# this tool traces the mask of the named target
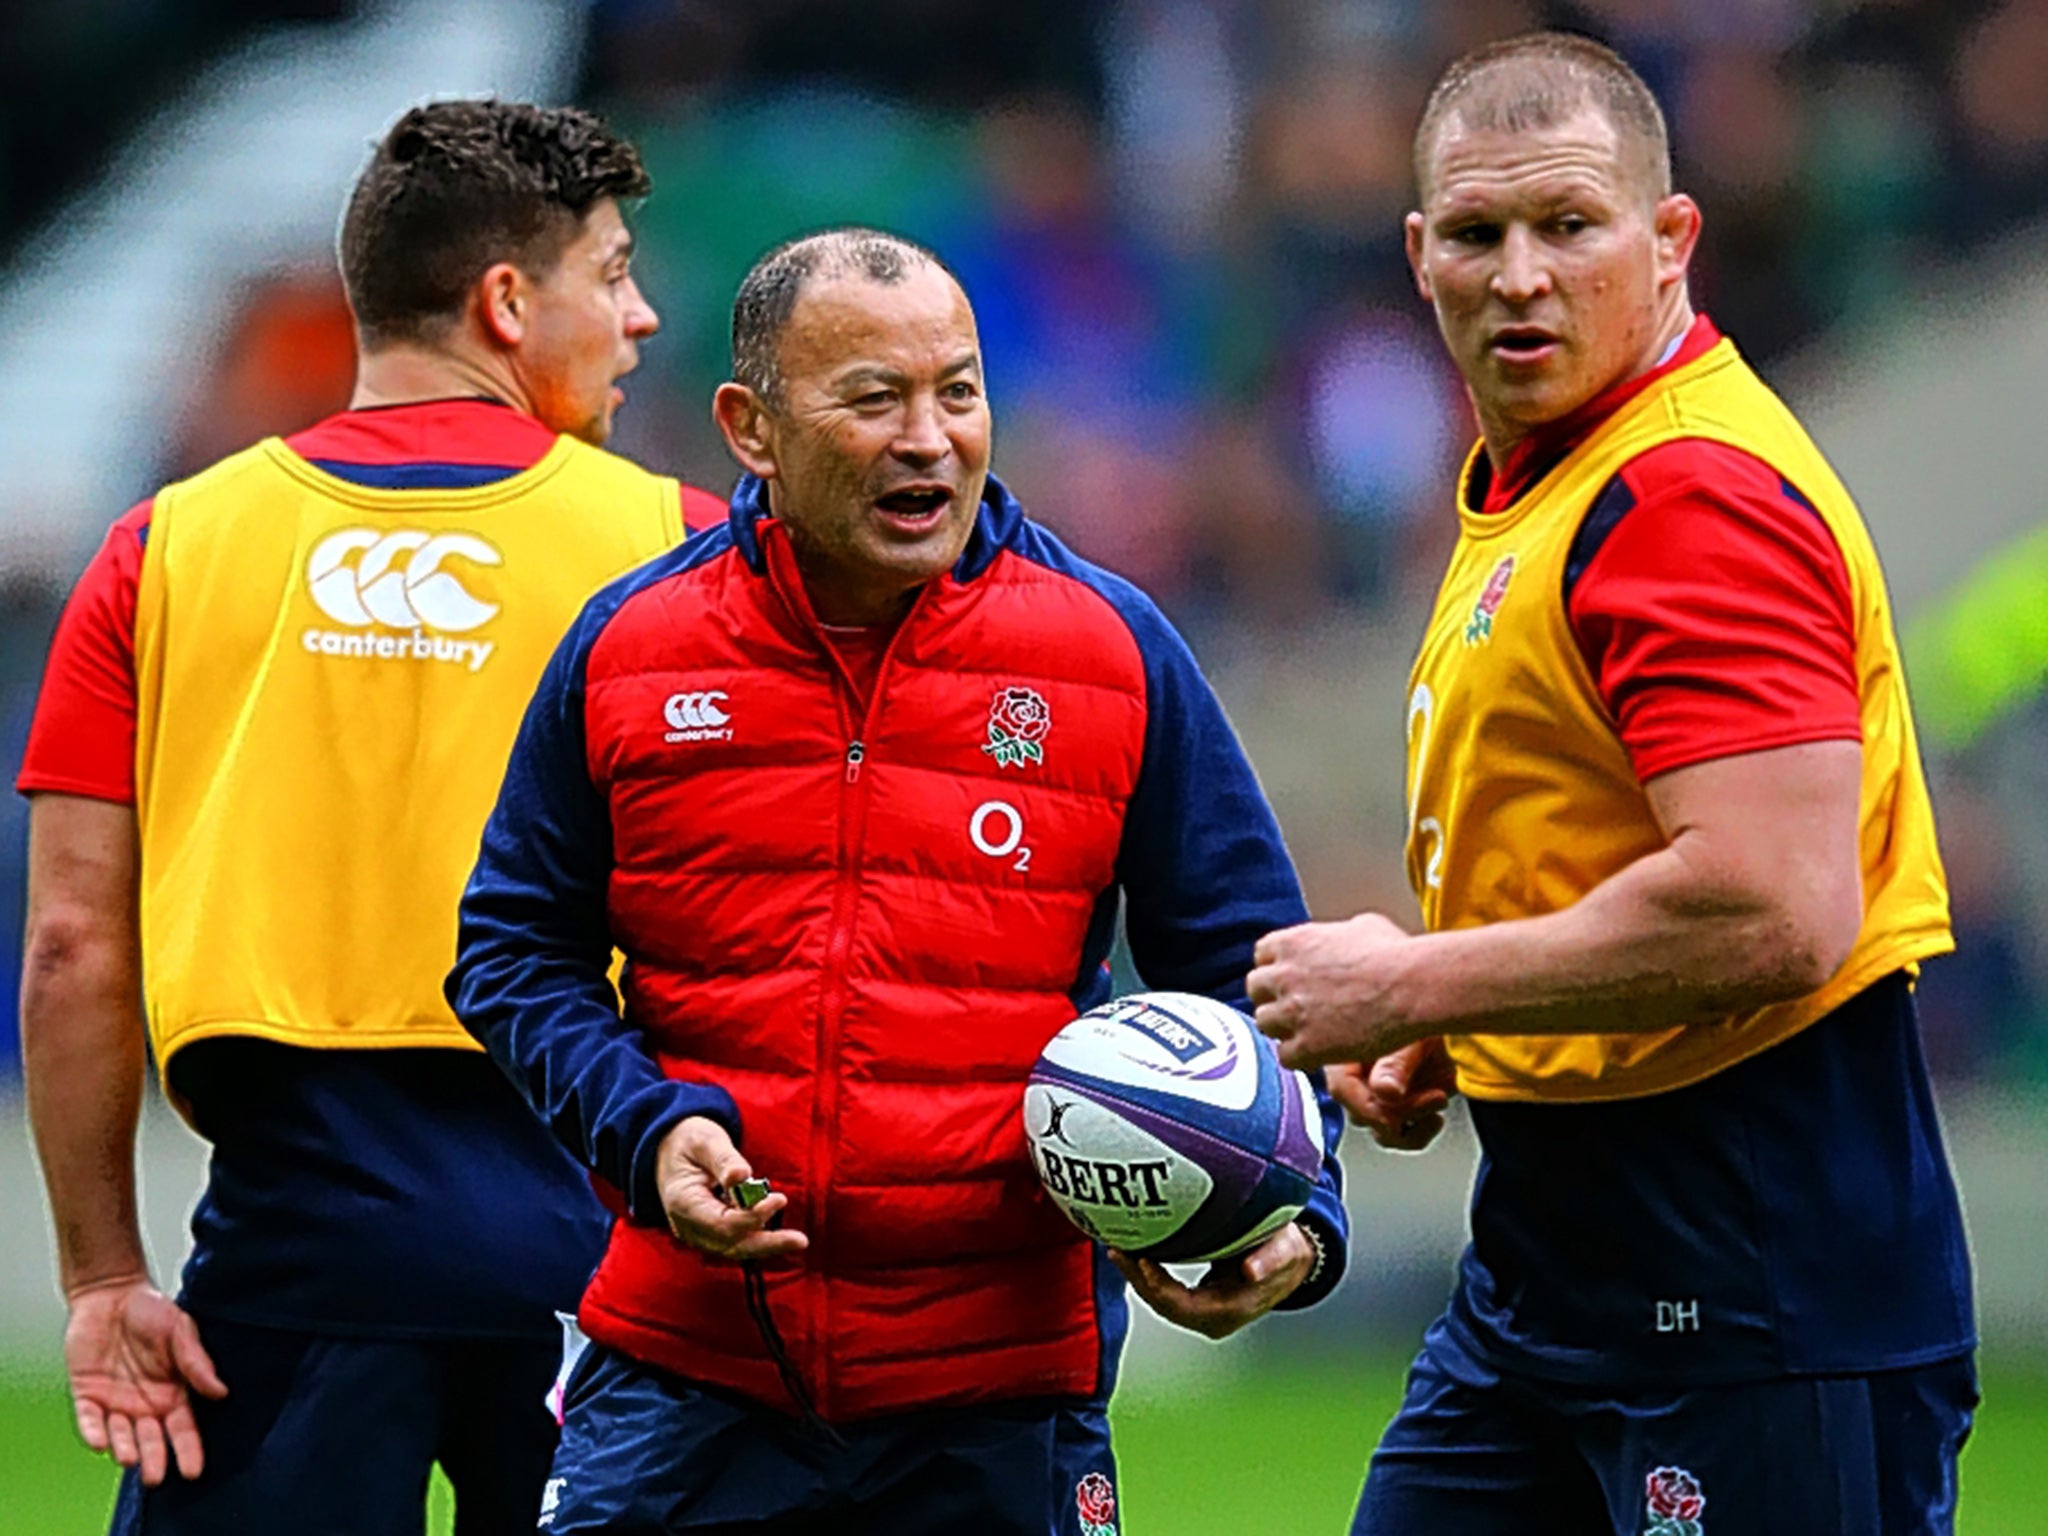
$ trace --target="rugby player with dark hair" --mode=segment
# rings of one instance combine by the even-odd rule
[[[438,985],[454,950],[456,902],[521,711],[554,644],[592,590],[679,540],[693,500],[716,516],[717,501],[602,452],[626,376],[658,320],[636,286],[622,204],[650,190],[636,151],[586,112],[495,101],[448,101],[407,111],[376,149],[347,206],[339,258],[359,337],[359,371],[350,409],[285,439],[268,439],[158,493],[117,521],[75,589],[56,636],[18,789],[33,797],[23,1026],[28,1095],[70,1313],[64,1348],[81,1436],[126,1467],[114,1528],[155,1533],[417,1531],[433,1463],[452,1479],[462,1532],[531,1529],[556,1432],[542,1401],[559,1356],[554,1309],[572,1307],[604,1244],[605,1218],[587,1185],[452,1016]],[[138,1234],[133,1149],[147,1055],[212,1156],[178,1299],[155,1288]]]

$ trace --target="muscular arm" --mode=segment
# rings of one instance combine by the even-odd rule
[[[1642,1031],[1763,1006],[1819,988],[1848,955],[1863,916],[1856,841],[1862,752],[1858,743],[1832,740],[1721,759],[1674,771],[1647,784],[1646,794],[1669,843],[1599,886],[1576,906],[1540,918],[1428,936],[1410,959],[1418,974],[1405,984],[1424,1032],[1552,1033],[1582,1031],[1593,1008],[1603,1032]]]
[[[139,860],[135,814],[128,804],[45,792],[32,802],[27,937],[21,1014],[28,1108],[55,1226],[61,1284],[70,1310],[64,1349],[80,1437],[154,1485],[165,1479],[172,1458],[188,1479],[203,1471],[203,1449],[189,1401],[189,1388],[217,1398],[226,1392],[189,1316],[153,1287],[140,1237],[134,1171],[135,1136],[145,1070],[144,1027],[140,1009]]]
[[[1574,541],[1565,597],[1574,637],[1665,843],[1558,912],[1412,939],[1377,914],[1267,936],[1250,986],[1262,1027],[1288,1040],[1283,1060],[1371,1060],[1439,1033],[1531,1034],[1646,1031],[1741,1011],[1813,991],[1843,962],[1860,926],[1860,698],[1853,591],[1845,559],[1825,521],[1773,465],[1725,444],[1679,439],[1634,459],[1601,493]],[[1375,1100],[1347,1090],[1345,1102],[1386,1140],[1422,1103],[1406,1089]]]
[[[1251,985],[1261,1027],[1282,1040],[1282,1060],[1297,1066],[1375,1057],[1443,1032],[1525,1034],[1646,1031],[1735,1012],[1798,996],[1821,985],[1849,954],[1862,918],[1857,846],[1861,748],[1853,741],[1822,741],[1701,762],[1652,779],[1645,791],[1668,844],[1613,876],[1572,907],[1540,917],[1413,937],[1378,915],[1284,930],[1261,941]]]
[[[21,1014],[29,1109],[56,1225],[60,1275],[66,1292],[112,1278],[146,1275],[136,1218],[133,1147],[145,1068],[140,975],[137,824],[133,809],[136,699],[133,630],[144,537],[154,504],[144,500],[116,521],[72,593],[52,644],[18,787],[32,796],[27,926]]]
[[[27,929],[21,1014],[28,1110],[55,1224],[60,1281],[67,1296],[84,1287],[147,1276],[135,1200],[134,1143],[145,1071],[137,902],[138,860],[135,817],[131,806],[71,795],[41,794],[31,807]]]

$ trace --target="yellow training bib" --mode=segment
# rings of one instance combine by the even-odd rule
[[[1885,974],[1951,948],[1944,878],[1880,567],[1853,500],[1788,409],[1724,341],[1631,398],[1516,505],[1496,515],[1468,511],[1460,484],[1460,535],[1412,672],[1407,712],[1408,874],[1433,932],[1558,912],[1665,841],[1573,637],[1565,609],[1565,562],[1591,501],[1632,458],[1682,438],[1721,441],[1770,463],[1819,511],[1844,555],[1854,604],[1863,754],[1860,832],[1865,918],[1851,955],[1824,987],[1800,999],[1728,1018],[1649,1033],[1603,1034],[1595,1011],[1582,1034],[1454,1036],[1448,1042],[1462,1091],[1488,1099],[1569,1100],[1622,1098],[1664,1091],[1705,1077],[1801,1030]]]
[[[138,778],[145,1000],[159,1066],[189,1040],[250,1034],[306,1047],[476,1047],[442,1000],[441,983],[454,955],[457,906],[519,722],[546,660],[594,590],[681,538],[679,485],[565,436],[530,469],[482,488],[384,491],[329,476],[272,438],[158,494],[148,530],[137,608]]]

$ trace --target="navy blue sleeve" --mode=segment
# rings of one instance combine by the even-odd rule
[[[1133,588],[1105,592],[1131,627],[1144,656],[1147,676],[1147,724],[1141,771],[1127,814],[1117,873],[1125,895],[1125,928],[1135,966],[1148,987],[1203,993],[1250,1013],[1246,984],[1256,940],[1269,931],[1308,921],[1306,906],[1277,822],[1221,706],[1184,641],[1153,605]],[[1289,1310],[1313,1305],[1337,1285],[1345,1269],[1349,1230],[1336,1151],[1345,1121],[1319,1070],[1309,1075],[1316,1091],[1324,1131],[1323,1177],[1299,1220],[1313,1230],[1324,1257],[1317,1273],[1280,1305]]]
[[[1312,1306],[1328,1295],[1342,1279],[1348,1264],[1348,1213],[1344,1203],[1342,1166],[1336,1154],[1345,1126],[1345,1115],[1328,1090],[1323,1071],[1318,1068],[1307,1074],[1315,1090],[1323,1129],[1324,1152],[1320,1182],[1297,1221],[1311,1230],[1320,1250],[1320,1262],[1310,1278],[1276,1306],[1276,1310],[1295,1310]]]
[[[632,1220],[657,1225],[666,1221],[655,1178],[655,1156],[664,1133],[685,1116],[706,1114],[739,1138],[738,1110],[722,1088],[668,1079],[621,1014],[608,972],[613,949],[606,912],[612,848],[608,806],[589,776],[584,723],[584,679],[589,648],[616,607],[599,597],[559,646],[526,713],[461,906],[456,963],[446,982],[447,997],[465,1028],[476,1037],[572,1155],[623,1194]]]

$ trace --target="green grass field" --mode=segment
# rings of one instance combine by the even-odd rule
[[[1371,1439],[1400,1396],[1400,1363],[1377,1358],[1346,1369],[1327,1364],[1261,1374],[1228,1386],[1175,1396],[1154,1392],[1120,1398],[1117,1408],[1124,1536],[1194,1536],[1345,1531]],[[108,1464],[86,1453],[73,1436],[61,1380],[0,1372],[0,1536],[62,1536],[103,1531],[114,1484]],[[1963,1462],[1960,1530],[1967,1536],[2038,1536],[2048,1523],[2048,1361],[2028,1369],[1993,1362],[1985,1370],[1985,1404]],[[429,1530],[448,1531],[448,1502],[437,1487]]]

